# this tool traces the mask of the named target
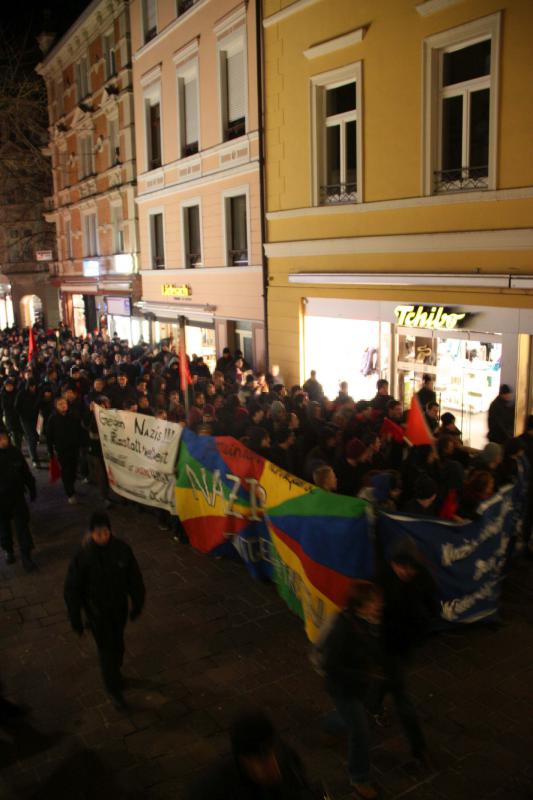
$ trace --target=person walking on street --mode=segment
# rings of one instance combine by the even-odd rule
[[[37,429],[38,406],[39,400],[36,381],[31,377],[17,394],[15,402],[15,408],[18,414],[21,426],[24,432],[32,462],[34,468],[39,468],[39,459],[37,451],[38,438]]]
[[[506,384],[501,384],[498,396],[493,400],[489,407],[488,418],[488,441],[503,445],[514,436],[514,427],[515,407],[513,401],[513,394],[511,388]]]
[[[128,544],[112,535],[110,518],[105,512],[93,512],[89,522],[89,532],[69,566],[64,587],[64,597],[71,626],[80,637],[86,627],[92,632],[97,646],[103,683],[115,707],[125,710],[126,706],[123,696],[123,679],[121,674],[124,652],[124,631],[128,617],[133,621],[138,618],[143,609],[145,598],[145,588],[142,575],[132,550]]]
[[[356,581],[351,588],[346,607],[337,617],[323,645],[322,667],[326,677],[327,689],[348,732],[348,763],[350,782],[358,797],[364,800],[374,800],[379,795],[370,782],[369,736],[367,714],[365,703],[370,696],[370,690],[378,678],[380,661],[379,634],[383,602],[381,588],[368,581]]]
[[[384,564],[379,582],[382,589],[384,604],[382,633],[385,680],[378,689],[379,699],[374,709],[378,723],[383,700],[387,693],[392,694],[400,720],[410,744],[413,757],[424,767],[428,764],[427,746],[414,704],[408,693],[406,672],[408,663],[415,647],[421,644],[430,631],[432,622],[438,617],[440,610],[436,586],[430,574],[418,559],[414,546],[403,542],[392,555],[389,562]]]
[[[429,403],[436,403],[437,397],[434,388],[435,379],[433,375],[427,374],[422,375],[422,386],[416,394],[417,397],[423,410],[426,408]]]
[[[31,500],[36,500],[36,488],[35,479],[31,472],[25,459],[19,449],[12,445],[7,431],[3,430],[0,434],[0,544],[5,553],[6,563],[12,565],[15,561],[12,527],[14,525],[24,569],[29,573],[37,567],[30,556],[34,545],[29,528],[29,512],[25,497],[25,491],[28,490]]]
[[[59,397],[55,403],[56,409],[48,421],[47,434],[48,449],[51,455],[56,454],[61,468],[61,476],[69,504],[76,504],[75,487],[76,474],[81,437],[81,421],[69,410],[68,401],[63,397]]]

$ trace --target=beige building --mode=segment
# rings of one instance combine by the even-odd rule
[[[185,316],[187,351],[201,355],[212,368],[223,347],[240,348],[256,368],[264,365],[264,323],[261,212],[260,150],[255,3],[219,0],[132,0],[130,10],[135,108],[142,300],[138,307],[150,323],[153,340],[178,336],[178,319]]]
[[[139,298],[138,253],[135,196],[135,167],[132,88],[128,4],[125,0],[94,0],[37,67],[46,84],[49,104],[50,140],[49,146],[53,173],[53,195],[48,201],[47,221],[56,223],[57,261],[53,266],[53,281],[60,291],[63,320],[78,336],[97,329],[106,329],[132,341],[138,340],[143,331],[143,319],[132,317],[133,303]]]

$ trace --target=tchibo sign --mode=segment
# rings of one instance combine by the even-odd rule
[[[442,306],[406,305],[397,305],[394,310],[398,326],[425,329],[452,330],[463,326],[468,315],[464,312],[459,312]]]

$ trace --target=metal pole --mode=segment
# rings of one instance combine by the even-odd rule
[[[189,414],[189,384],[182,377],[186,375],[185,366],[187,357],[186,354],[186,347],[185,332],[186,320],[185,316],[181,315],[178,317],[180,339],[179,344],[180,372],[180,381],[184,398],[184,404],[187,418]]]

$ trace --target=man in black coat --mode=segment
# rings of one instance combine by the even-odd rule
[[[145,591],[143,579],[133,552],[129,545],[112,535],[109,516],[102,512],[94,512],[90,519],[88,535],[70,564],[65,581],[64,596],[72,629],[79,635],[83,635],[84,623],[82,612],[85,616],[85,626],[92,631],[98,648],[101,672],[105,687],[116,707],[126,708],[122,693],[123,680],[121,674],[124,651],[124,630],[128,617],[133,621],[141,614],[144,605]]]
[[[61,476],[69,504],[76,504],[75,489],[75,483],[81,436],[81,424],[80,419],[76,418],[69,409],[68,402],[64,397],[56,398],[55,405],[56,409],[49,419],[46,433],[49,453],[56,454],[61,467]]]
[[[0,433],[0,544],[6,555],[6,563],[13,564],[15,560],[13,545],[12,525],[14,524],[24,569],[29,572],[34,570],[36,566],[31,558],[31,552],[33,548],[33,542],[29,528],[29,512],[25,498],[25,491],[28,490],[32,501],[36,496],[36,489],[35,480],[20,450],[11,444],[7,431],[3,430]]]
[[[20,448],[22,442],[23,434],[18,414],[15,407],[16,397],[17,399],[16,382],[14,378],[8,377],[5,381],[2,389],[0,393],[0,403],[2,415],[8,432],[15,447]]]
[[[513,396],[511,388],[505,384],[501,384],[498,396],[489,406],[488,419],[488,440],[503,445],[514,436],[514,427],[515,407],[513,401]]]
[[[21,425],[28,443],[28,446],[34,468],[39,466],[39,460],[37,450],[38,437],[36,428],[37,424],[39,396],[37,390],[37,384],[34,378],[30,378],[22,388],[18,391],[15,403],[15,408],[18,414]]]

